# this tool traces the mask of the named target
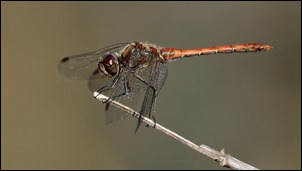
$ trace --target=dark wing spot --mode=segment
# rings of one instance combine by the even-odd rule
[[[69,58],[71,57],[66,57],[62,59],[61,62],[62,63],[66,62],[71,59]]]

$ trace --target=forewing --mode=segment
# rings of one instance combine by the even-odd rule
[[[105,53],[114,53],[119,54],[120,52],[128,43],[120,43],[103,48],[97,51],[83,54],[66,57],[61,60],[58,65],[58,69],[61,74],[69,78],[76,79],[80,79],[84,80],[100,78],[102,77],[98,77],[92,75],[94,74],[97,67],[97,66],[99,59],[103,57]]]

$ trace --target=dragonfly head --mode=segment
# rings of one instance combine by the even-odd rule
[[[107,77],[112,77],[116,75],[119,71],[119,63],[116,57],[112,54],[107,54],[102,58],[100,58],[100,60],[98,64],[98,68],[101,73]]]

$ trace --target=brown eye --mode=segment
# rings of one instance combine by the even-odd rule
[[[118,61],[116,59],[113,55],[109,54],[105,56],[102,61],[99,62],[98,67],[101,73],[103,73],[105,76],[110,77],[114,76],[118,73],[119,69]]]

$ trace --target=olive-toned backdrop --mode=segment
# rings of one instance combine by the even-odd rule
[[[104,105],[95,100],[88,89],[85,81],[69,80],[58,74],[57,65],[62,57],[93,51],[115,43],[137,41],[147,41],[164,47],[187,48],[205,47],[219,45],[254,42],[271,44],[274,48],[271,52],[262,53],[216,55],[191,58],[169,63],[169,73],[165,84],[158,97],[155,115],[157,122],[198,144],[205,144],[219,150],[224,147],[226,152],[260,169],[301,169],[301,8],[301,2],[1,2],[1,169],[223,169],[215,162],[151,128],[141,127],[135,136],[134,132],[136,120],[132,117],[111,127],[106,126],[104,122]]]

